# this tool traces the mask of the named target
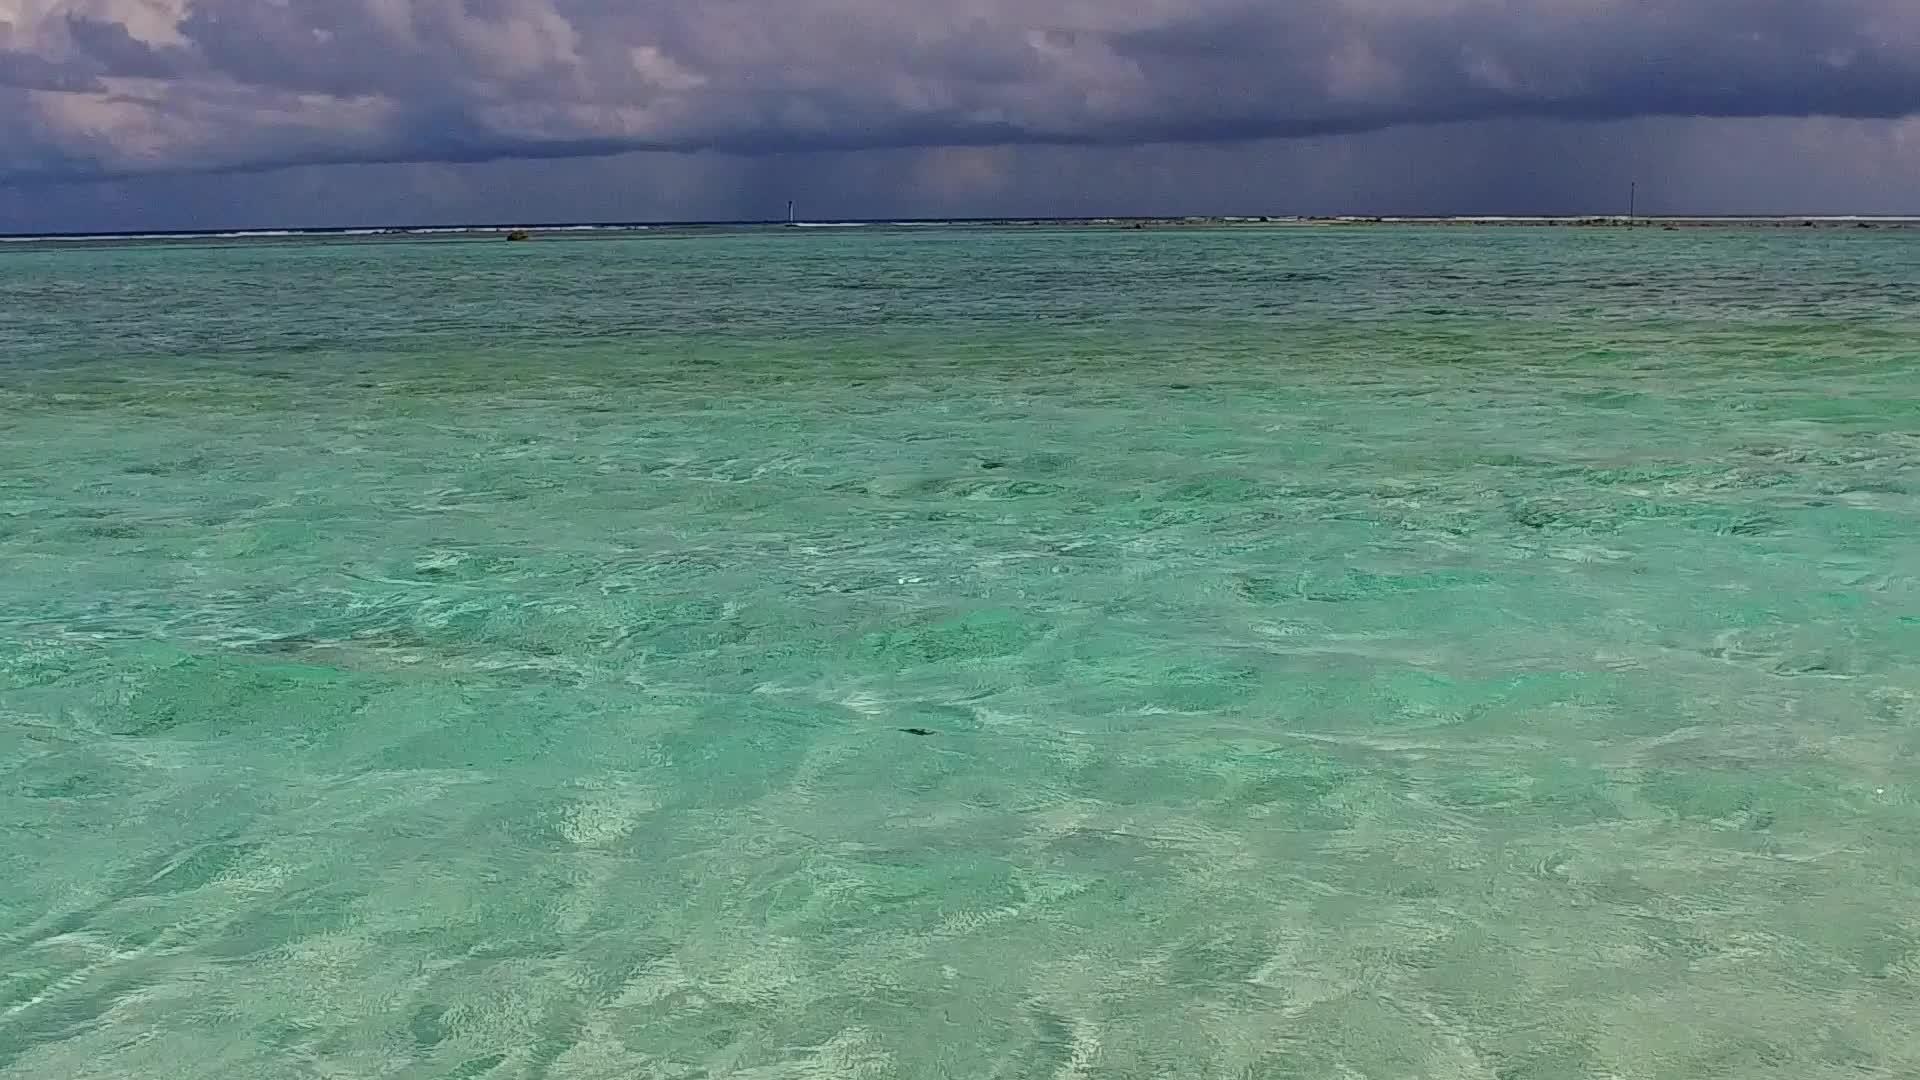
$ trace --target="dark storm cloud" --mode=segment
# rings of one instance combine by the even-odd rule
[[[0,177],[99,175],[268,169],[310,163],[444,161],[591,156],[630,150],[770,152],[1015,144],[1120,146],[1156,142],[1226,142],[1368,131],[1401,125],[1522,117],[1591,121],[1648,116],[1889,118],[1920,112],[1920,5],[1908,0],[1294,0],[684,0],[53,0],[0,0],[0,83],[31,116],[0,150]]]

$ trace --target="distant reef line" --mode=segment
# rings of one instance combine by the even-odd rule
[[[1070,224],[1099,225],[1137,228],[1196,226],[1403,226],[1454,227],[1671,228],[1850,228],[1863,229],[1920,227],[1920,217],[1750,216],[1700,216],[1596,215],[1562,216],[1338,216],[1207,216],[1087,219]],[[1064,225],[1069,221],[1006,221],[1006,225]]]
[[[1152,229],[1211,228],[1313,228],[1395,226],[1436,227],[1694,229],[1920,229],[1920,216],[1702,216],[1600,215],[1538,216],[1502,215],[1428,216],[1362,215],[1295,216],[1283,215],[1191,215],[1187,216],[1114,216],[1077,218],[907,219],[877,220],[825,219],[787,223],[770,221],[607,223],[376,227],[98,233],[0,234],[0,243],[272,241],[321,239],[484,238],[523,240],[537,237],[787,229],[1038,228]]]

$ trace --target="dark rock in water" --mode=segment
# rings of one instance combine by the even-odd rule
[[[1185,383],[1170,383],[1169,389],[1177,391],[1182,391],[1191,389],[1193,385]]]
[[[523,241],[527,241],[531,239],[531,234],[525,230],[513,230],[507,234],[506,239],[513,242]]]
[[[1004,467],[1004,462],[993,460],[987,460],[981,462],[980,468],[987,470],[996,470]]]
[[[905,733],[917,736],[931,736],[937,733],[933,730],[919,727],[908,727],[899,729],[899,730]]]

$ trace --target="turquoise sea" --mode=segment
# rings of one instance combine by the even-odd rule
[[[28,1078],[1135,1078],[1849,1080],[1920,1076],[1920,237],[1907,231],[1458,228],[971,228],[658,232],[581,238],[9,245],[0,250],[0,1076]]]

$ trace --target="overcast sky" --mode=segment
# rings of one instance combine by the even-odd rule
[[[1617,213],[1636,179],[1644,211],[1920,213],[1920,0],[0,0],[0,232],[487,221],[776,218],[790,197],[811,217],[1149,213]]]

